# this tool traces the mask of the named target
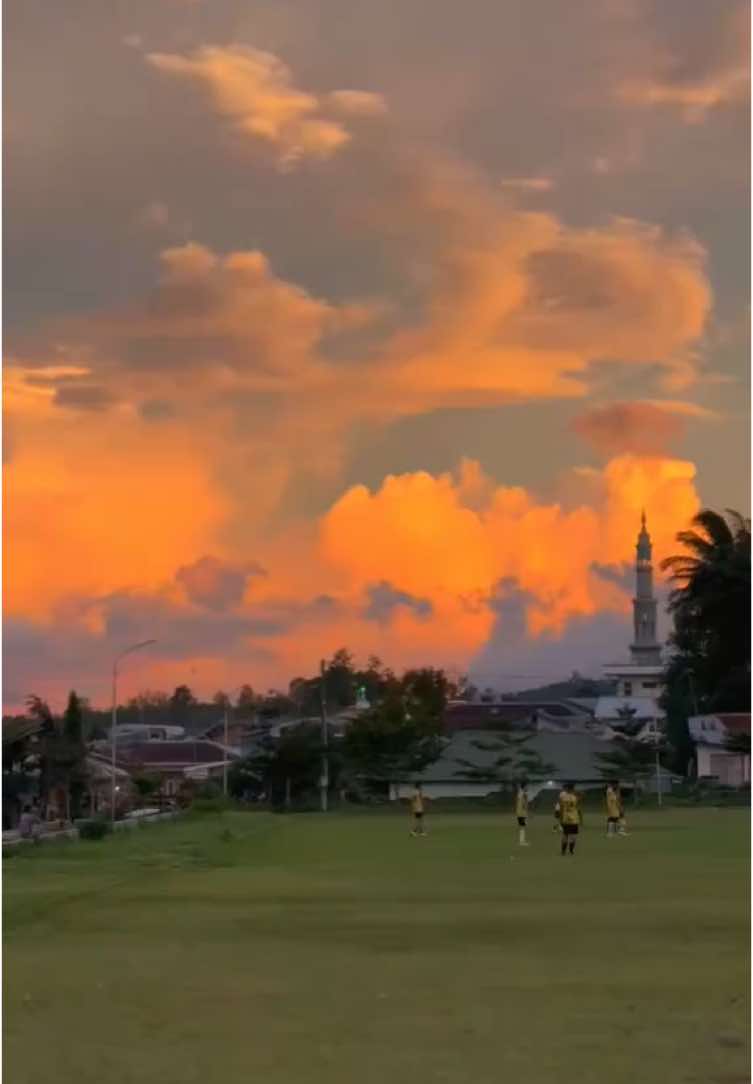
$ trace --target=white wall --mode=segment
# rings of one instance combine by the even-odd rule
[[[449,798],[483,798],[499,792],[500,787],[498,783],[466,782],[422,783],[422,790],[425,796],[430,799]],[[410,799],[414,792],[413,784],[401,784],[390,784],[390,801]]]
[[[716,777],[720,783],[732,786],[739,786],[750,783],[750,757],[727,752],[716,747],[697,745],[696,750],[698,777],[711,776]]]

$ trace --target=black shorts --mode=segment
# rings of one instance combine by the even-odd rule
[[[517,819],[518,826],[522,828],[526,827],[527,823],[527,818],[525,817],[518,816]]]
[[[415,819],[420,820],[423,818],[423,811],[414,811],[413,815]]]
[[[575,824],[562,824],[562,831],[565,836],[576,836],[579,831],[579,825]]]
[[[609,824],[619,823],[620,817],[618,816],[613,816],[615,817],[609,816],[607,820]]]

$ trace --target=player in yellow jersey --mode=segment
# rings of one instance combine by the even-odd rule
[[[607,836],[611,838],[617,835],[623,817],[622,804],[618,781],[612,779],[607,786],[605,798],[606,802],[607,826]]]
[[[561,843],[561,855],[574,855],[577,838],[582,820],[579,798],[575,791],[575,783],[567,783],[559,796],[555,809],[555,817],[559,823],[562,832]]]
[[[422,836],[426,835],[426,831],[424,821],[424,817],[426,806],[426,799],[423,793],[420,783],[416,783],[414,787],[414,791],[410,800],[411,810],[413,818],[413,829],[411,834],[414,836]]]
[[[516,789],[515,806],[515,814],[517,819],[519,842],[519,846],[529,846],[526,837],[526,833],[528,814],[528,796],[525,781],[520,781],[517,785]]]

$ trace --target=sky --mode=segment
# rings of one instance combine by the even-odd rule
[[[701,505],[749,512],[749,89],[747,4],[628,0],[400,0],[67,0],[22,0],[5,9],[4,705],[14,711],[33,692],[60,708],[69,688],[105,705],[114,655],[140,639],[158,641],[123,662],[121,695],[187,683],[202,697],[240,686],[282,687],[343,646],[392,666],[437,665],[501,689],[528,687],[578,671],[593,675],[628,651],[634,543],[644,507],[658,563]]]

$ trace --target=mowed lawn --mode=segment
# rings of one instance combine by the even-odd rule
[[[743,1084],[748,1074],[748,813],[710,809],[644,813],[633,816],[630,838],[606,840],[599,816],[591,813],[575,859],[561,859],[549,816],[534,817],[529,850],[518,850],[511,816],[435,814],[428,839],[410,839],[406,817],[387,813],[278,816],[260,813],[213,815],[145,828],[99,843],[50,844],[4,862],[4,1069],[13,1084],[193,1084],[319,1084],[498,1084],[505,1081],[546,1084],[565,1077],[583,1084]]]

